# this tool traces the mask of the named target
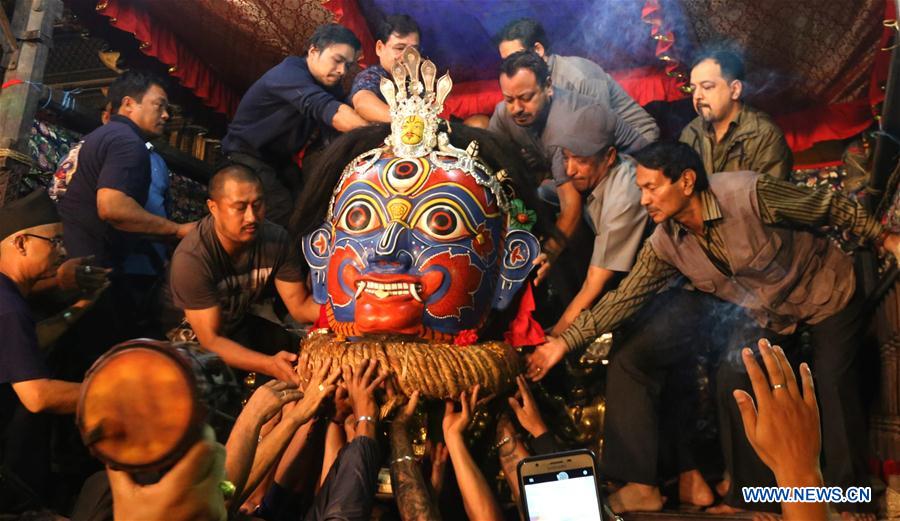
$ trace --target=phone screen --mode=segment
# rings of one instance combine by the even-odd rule
[[[542,474],[527,475],[523,477],[526,504],[530,521],[601,521],[601,517],[599,501],[593,468],[589,467],[580,467]]]

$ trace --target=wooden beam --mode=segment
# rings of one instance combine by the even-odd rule
[[[27,153],[27,139],[43,89],[32,87],[42,82],[52,40],[53,25],[61,15],[63,7],[61,0],[17,0],[13,11],[12,32],[18,44],[19,51],[16,68],[5,71],[2,84],[14,83],[0,91],[0,206],[14,199],[17,194],[19,181],[30,166]]]
[[[2,43],[3,55],[0,61],[0,68],[15,68],[17,63],[18,55],[18,46],[13,34],[12,29],[4,9],[0,8],[0,30],[3,34]]]

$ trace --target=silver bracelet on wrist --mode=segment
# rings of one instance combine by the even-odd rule
[[[375,419],[371,416],[361,416],[356,419],[356,424],[360,424],[359,423],[364,421],[368,422],[375,423]]]
[[[415,461],[415,457],[408,455],[397,458],[391,461],[390,464],[392,466],[395,464],[401,463],[407,461]]]

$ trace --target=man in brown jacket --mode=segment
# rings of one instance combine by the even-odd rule
[[[656,480],[658,410],[664,377],[674,366],[689,362],[706,347],[719,358],[716,379],[721,441],[731,485],[725,500],[726,508],[777,509],[778,504],[745,503],[741,487],[775,485],[774,477],[758,458],[746,439],[732,391],[751,389],[739,352],[762,336],[782,345],[800,328],[808,329],[813,346],[813,363],[823,418],[825,479],[829,486],[867,486],[865,419],[859,392],[858,341],[863,323],[861,292],[856,292],[852,260],[826,238],[813,231],[827,224],[868,241],[881,241],[890,252],[898,252],[900,236],[884,233],[878,221],[870,217],[858,204],[840,194],[807,189],[754,172],[734,172],[708,178],[698,154],[683,143],[655,143],[638,152],[636,180],[642,192],[641,203],[658,226],[639,253],[635,266],[614,292],[607,293],[592,310],[582,312],[559,337],[551,337],[529,357],[526,376],[537,381],[568,352],[579,351],[600,334],[618,329],[634,316],[639,320],[608,365],[605,440],[602,467],[606,476],[629,483],[610,497],[614,510],[660,510],[662,503]],[[699,291],[670,290],[657,298],[653,296],[681,274]],[[774,375],[773,388],[781,393],[785,375]],[[864,505],[844,503],[839,507],[849,509]],[[653,305],[637,315],[653,297]]]
[[[680,141],[689,144],[699,155],[708,174],[745,170],[767,174],[779,179],[787,179],[792,168],[793,159],[782,132],[766,114],[742,102],[744,71],[743,63],[737,54],[726,50],[707,50],[696,56],[691,72],[690,85],[693,95],[693,106],[698,115],[681,133]]]

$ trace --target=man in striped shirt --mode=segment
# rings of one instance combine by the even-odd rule
[[[850,232],[863,241],[881,242],[888,251],[898,252],[899,235],[883,233],[881,226],[856,203],[838,193],[805,189],[755,172],[734,172],[707,178],[702,162],[690,146],[682,143],[656,143],[635,154],[642,204],[658,227],[640,251],[635,266],[615,291],[608,293],[590,311],[585,311],[558,337],[551,337],[529,357],[526,376],[537,381],[567,353],[580,350],[601,333],[617,330],[632,318],[640,319],[639,327],[613,357],[608,371],[606,433],[603,468],[608,476],[629,483],[609,498],[618,511],[658,509],[663,505],[656,483],[657,416],[663,377],[672,367],[689,362],[705,347],[718,356],[717,391],[722,446],[731,486],[722,509],[749,508],[740,495],[741,486],[775,484],[772,475],[747,442],[731,391],[751,388],[739,356],[740,350],[762,336],[776,342],[787,341],[799,327],[808,329],[814,347],[813,358],[824,427],[825,481],[831,486],[867,486],[865,420],[858,387],[858,335],[863,325],[861,293],[856,291],[852,259],[818,232],[825,225]],[[681,274],[699,291],[670,290],[659,297],[654,296]],[[637,315],[646,303],[657,297],[665,303]],[[781,393],[785,375],[775,375],[772,385]],[[776,509],[778,504],[755,504],[753,508]]]

